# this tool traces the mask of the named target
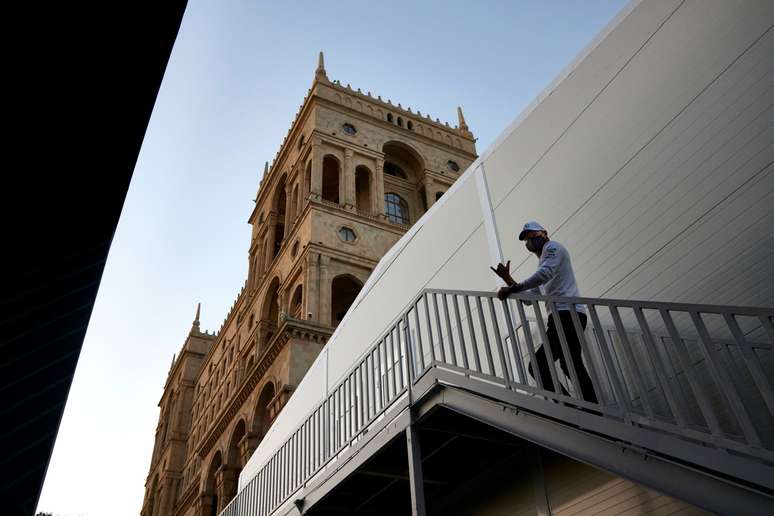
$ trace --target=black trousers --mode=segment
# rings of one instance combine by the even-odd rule
[[[573,323],[571,313],[567,310],[558,310],[561,326],[564,331],[572,361],[578,378],[580,391],[584,400],[595,403],[598,401],[591,379],[583,363],[581,346]],[[566,376],[570,377],[567,361],[563,353],[557,328],[552,313],[548,318],[547,330],[546,332],[554,359],[559,359],[562,370]],[[538,368],[544,389],[553,391],[554,387],[544,346],[540,346],[536,353]],[[586,315],[581,312],[577,312],[580,323],[585,331],[587,320]],[[529,363],[529,374],[534,378],[533,364]],[[561,390],[564,395],[570,395],[560,383]]]

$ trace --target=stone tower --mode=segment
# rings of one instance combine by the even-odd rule
[[[248,223],[252,224],[248,276],[220,329],[213,334],[199,332],[198,316],[178,358],[174,362],[162,396],[156,444],[147,481],[141,516],[194,515],[208,516],[221,510],[236,493],[238,474],[346,312],[381,257],[421,215],[429,209],[476,158],[475,140],[459,107],[457,127],[339,83],[328,78],[321,51],[312,85],[271,165],[266,162]]]

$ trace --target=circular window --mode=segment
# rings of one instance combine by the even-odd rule
[[[352,229],[348,227],[341,227],[338,232],[341,239],[347,242],[352,242],[356,239],[356,235]]]
[[[458,164],[454,161],[450,160],[447,163],[447,167],[450,171],[457,172],[458,172],[460,168]]]
[[[357,130],[352,124],[346,123],[344,124],[343,125],[343,130],[346,134],[353,135],[357,133]]]

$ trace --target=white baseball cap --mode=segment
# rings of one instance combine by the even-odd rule
[[[533,231],[546,231],[538,222],[534,221],[529,221],[524,224],[523,228],[518,237],[519,240],[524,240],[525,233]]]

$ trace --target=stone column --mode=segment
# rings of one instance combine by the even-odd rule
[[[353,165],[353,149],[346,148],[344,151],[343,184],[340,184],[340,197],[343,201],[342,204],[347,210],[355,210],[355,173]]]
[[[247,432],[238,443],[240,455],[241,464],[245,465],[257,447],[261,440],[260,434],[256,432]]]
[[[268,217],[267,246],[267,251],[265,264],[265,268],[267,271],[271,264],[274,257],[274,244],[276,236],[277,224],[277,216],[275,212],[271,212]]]
[[[286,197],[285,214],[284,224],[285,232],[286,237],[289,233],[293,219],[291,211],[292,201],[292,184],[286,183],[284,187]]]
[[[289,299],[290,293],[288,289],[278,291],[278,297],[279,303],[278,312],[280,320],[280,323],[285,320],[289,312]]]
[[[158,505],[158,511],[153,513],[156,516],[171,516],[173,512],[174,498],[173,500],[176,484],[176,479],[173,477],[168,475],[163,481],[160,499]]]
[[[163,486],[162,488],[157,490],[154,494],[151,507],[151,514],[154,516],[158,515],[161,509],[162,505],[162,497],[164,494]]]
[[[387,218],[385,211],[384,196],[384,159],[381,157],[377,157],[375,161],[376,166],[375,171],[375,179],[373,183],[372,190],[375,205],[374,209],[374,213],[379,219],[384,220]]]
[[[319,270],[319,317],[318,321],[322,324],[327,325],[331,325],[331,282],[329,278],[328,268],[330,261],[330,256],[320,255]]]
[[[305,163],[301,172],[301,185],[300,192],[301,192],[299,205],[298,210],[298,214],[300,215],[304,208],[309,197],[310,193],[310,189],[307,183],[307,168]]]
[[[305,193],[306,178],[304,173],[300,174],[299,185],[299,195],[298,202],[296,206],[296,217],[300,216],[306,203],[306,200],[308,196],[308,193]]]
[[[214,498],[212,495],[208,495],[202,494],[197,501],[195,505],[195,509],[194,514],[198,516],[210,516],[211,512],[210,508]]]
[[[224,464],[220,467],[216,473],[216,491],[218,499],[218,504],[217,511],[220,512],[231,500],[229,494],[236,491],[236,485],[234,478],[235,469]]]
[[[319,271],[318,267],[319,253],[308,252],[306,256],[305,269],[305,273],[304,294],[306,298],[304,318],[310,313],[312,314],[311,320],[320,322],[319,303]]]
[[[426,175],[423,178],[423,183],[425,192],[426,204],[429,209],[435,203],[435,198],[431,188],[434,183],[432,179]]]
[[[252,287],[255,288],[260,284],[263,273],[265,258],[265,253],[264,244],[262,240],[256,243],[255,251],[254,252],[256,263],[255,275],[253,279]]]
[[[321,145],[321,141],[318,139],[313,142],[311,156],[312,154],[311,187],[311,192],[314,198],[319,200],[322,196],[322,179],[323,157]]]

